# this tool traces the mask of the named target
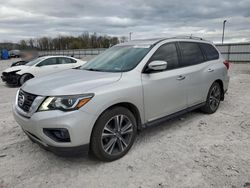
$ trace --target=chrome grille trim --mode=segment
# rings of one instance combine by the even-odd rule
[[[26,92],[21,89],[19,90],[18,99],[18,103],[19,109],[20,107],[23,111],[28,112],[29,112],[32,105],[37,96],[38,95],[34,95]]]
[[[24,117],[29,118],[36,112],[38,108],[44,100],[46,98],[42,96],[36,96],[31,105],[32,106],[30,106],[28,111],[26,111],[19,107],[18,102],[19,93],[21,89],[19,89],[16,96],[15,107],[18,113]],[[21,92],[23,92],[22,90]]]

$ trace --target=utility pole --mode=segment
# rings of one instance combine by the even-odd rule
[[[223,23],[223,27],[222,40],[222,45],[224,41],[224,35],[225,29],[225,25],[227,21],[228,20],[224,20]]]
[[[132,36],[132,32],[129,32],[129,40],[131,41]]]

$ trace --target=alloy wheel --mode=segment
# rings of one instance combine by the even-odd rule
[[[113,117],[106,123],[102,132],[101,140],[103,149],[107,154],[112,155],[118,155],[124,151],[129,145],[132,139],[134,130],[131,120],[125,115],[120,114]]]
[[[209,104],[211,109],[214,111],[217,109],[220,103],[221,95],[221,91],[218,85],[214,85],[214,86],[211,91],[209,99]]]

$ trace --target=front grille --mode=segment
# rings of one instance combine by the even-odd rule
[[[29,112],[30,108],[31,107],[33,102],[37,96],[23,91],[23,90],[20,89],[18,96],[18,105],[23,111],[28,112]]]

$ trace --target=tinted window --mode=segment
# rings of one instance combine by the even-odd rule
[[[180,42],[179,44],[182,56],[181,67],[186,66],[195,65],[200,63],[204,61],[204,58],[200,48],[198,44],[197,43],[185,42]]]
[[[158,60],[165,61],[168,63],[167,66],[167,70],[173,69],[178,67],[178,56],[176,48],[176,45],[173,43],[167,43],[169,44],[165,44],[158,48],[157,50],[150,59],[150,63],[152,61]]]
[[[202,49],[206,56],[206,59],[209,60],[214,60],[219,58],[219,54],[217,50],[211,45],[209,44],[201,43],[200,45]]]
[[[61,64],[66,64],[75,63],[76,61],[72,59],[68,58],[60,57],[58,59],[58,63]]]
[[[37,66],[42,66],[53,65],[57,64],[57,62],[56,58],[49,58],[47,59],[46,59],[38,64]]]

